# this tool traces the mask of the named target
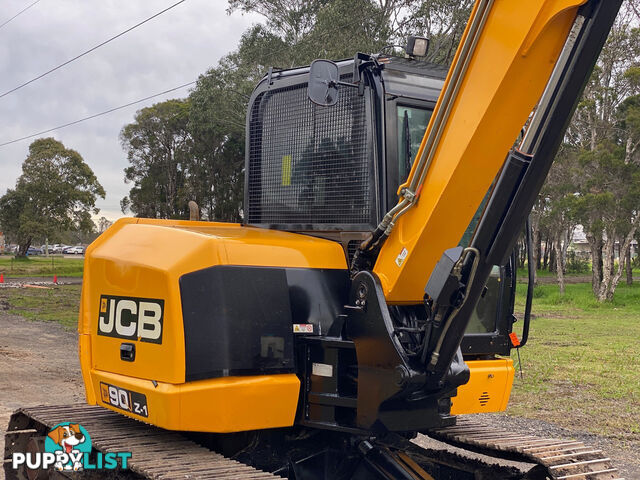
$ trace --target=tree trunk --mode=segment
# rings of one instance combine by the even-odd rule
[[[590,246],[592,262],[592,291],[597,298],[602,280],[603,273],[602,248],[603,248],[601,235],[595,235],[588,233],[586,236]]]
[[[597,295],[597,300],[600,302],[607,301],[613,277],[613,265],[615,241],[615,237],[608,232],[607,233],[607,238],[604,242],[602,251],[603,265],[602,280]]]
[[[549,244],[549,239],[548,236],[545,240],[545,243],[544,256],[542,269],[548,270],[549,264],[549,260],[550,252],[551,248]]]
[[[549,271],[555,273],[556,273],[557,262],[556,257],[556,245],[555,245],[557,242],[553,240],[555,239],[550,239],[551,246],[549,254]]]
[[[626,142],[625,147],[625,164],[629,164],[632,160],[633,154],[635,150],[633,143],[633,136],[629,135]]]
[[[540,232],[539,228],[534,228],[532,222],[531,226],[532,230],[533,257],[533,261],[530,267],[534,269],[533,270],[534,285],[537,285],[537,273],[540,255],[540,250],[537,248],[540,242]]]
[[[562,243],[562,236],[564,236],[564,232],[561,232],[554,243],[555,256],[556,262],[556,270],[559,289],[560,296],[565,294],[564,266],[563,263],[563,256],[562,252],[563,248]]]
[[[25,257],[27,256],[27,252],[31,245],[32,239],[32,237],[29,237],[19,244],[19,247],[18,252],[16,256],[19,257]]]
[[[542,241],[540,232],[539,231],[537,241],[534,241],[533,244],[534,250],[536,251],[535,255],[536,261],[536,266],[539,271],[542,267]]]
[[[633,284],[633,276],[631,258],[631,243],[629,243],[628,247],[627,247],[625,255],[626,273],[626,284],[630,286]]]
[[[563,274],[566,274],[567,256],[568,247],[570,244],[574,227],[570,226],[562,231],[562,239],[563,241],[561,249],[561,262]]]
[[[608,284],[605,284],[605,277],[603,277],[603,284],[600,289],[601,293],[600,297],[603,297],[604,300],[612,300],[619,281],[625,268],[626,260],[626,255],[621,255],[620,258],[617,270],[610,276]],[[620,251],[625,252],[629,248],[635,234],[640,224],[640,215],[637,215],[632,224],[630,230],[624,239],[624,240],[620,246]],[[610,243],[615,244],[615,240],[612,239]],[[611,255],[611,262],[613,262],[613,255]],[[613,251],[613,246],[610,250]],[[613,270],[613,266],[610,266]]]
[[[612,278],[615,272],[616,248],[616,242],[614,241],[613,247],[611,253],[611,261],[609,265],[610,271]],[[623,261],[620,257],[620,261],[619,263]]]

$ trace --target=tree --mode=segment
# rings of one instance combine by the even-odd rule
[[[532,234],[532,254],[533,264],[528,267],[533,269],[534,284],[537,284],[537,272],[539,268],[541,258],[541,222],[545,207],[546,202],[544,196],[540,195],[533,207],[529,217],[529,222]]]
[[[112,224],[114,223],[103,216],[98,220],[97,224],[98,228],[98,233],[102,233],[106,231]]]
[[[555,255],[555,270],[561,295],[565,294],[565,286],[564,275],[566,271],[567,253],[576,224],[576,207],[577,196],[576,177],[580,174],[576,164],[575,153],[569,145],[563,145],[560,150],[549,173],[540,195],[538,203],[539,207],[540,224],[546,230],[550,246],[553,250]],[[531,217],[535,218],[535,214]]]
[[[267,29],[288,43],[297,43],[313,28],[318,10],[331,2],[328,0],[229,0],[228,12],[231,13],[236,10],[258,13],[265,17]]]
[[[633,95],[624,100],[618,109],[617,116],[617,124],[625,149],[625,164],[631,164],[640,165],[640,95]],[[625,256],[626,278],[627,285],[633,285],[633,277],[631,255],[631,244],[629,243],[627,249],[620,254]],[[627,71],[627,76],[632,79],[632,83],[640,83],[640,68],[636,67],[632,67]]]
[[[254,85],[251,79],[257,72],[252,66],[237,64],[238,59],[234,56],[224,60],[221,66],[210,70],[204,75],[200,76],[194,89],[189,96],[191,107],[188,126],[189,131],[193,138],[192,161],[190,166],[188,183],[192,197],[202,208],[202,218],[210,220],[235,222],[241,220],[244,184],[245,116],[249,97]]]
[[[417,5],[414,11],[407,16],[411,19],[406,27],[402,29],[404,35],[419,32],[419,34],[427,36],[430,40],[430,47],[427,59],[432,62],[447,65],[451,63],[469,18],[474,2],[473,0],[431,0],[420,2],[409,2]]]
[[[623,146],[610,142],[601,142],[594,151],[582,151],[579,160],[583,174],[580,183],[580,194],[576,202],[578,215],[591,241],[601,247],[599,258],[593,257],[594,271],[594,293],[599,301],[612,300],[616,287],[625,268],[625,252],[629,247],[640,224],[640,171],[636,165],[625,162],[625,150]],[[619,246],[620,256],[617,269],[615,268],[614,255],[616,242]]]
[[[601,301],[612,298],[619,278],[614,271],[613,253],[616,243],[630,249],[630,243],[626,241],[627,231],[632,231],[639,205],[628,205],[633,195],[634,186],[630,183],[635,174],[640,136],[638,130],[637,110],[634,99],[640,92],[640,73],[638,66],[640,55],[640,32],[633,9],[634,2],[626,2],[617,19],[598,61],[566,136],[566,141],[574,148],[583,168],[578,177],[579,213],[592,254],[592,286],[595,296]],[[619,265],[624,266],[629,258],[622,249]],[[612,177],[613,172],[625,177]],[[619,193],[625,197],[624,201],[619,198]]]
[[[123,127],[120,134],[121,143],[126,152],[130,166],[125,169],[125,182],[134,182],[128,197],[120,201],[124,213],[128,207],[135,215],[154,218],[178,218],[188,215],[188,200],[184,182],[185,164],[189,161],[190,138],[187,128],[190,104],[187,100],[168,100],[143,109],[136,113],[134,122]]]
[[[254,43],[252,51],[260,53],[261,62],[265,66],[291,67],[310,63],[314,58],[347,58],[359,51],[366,53],[376,53],[386,45],[393,44],[403,45],[410,34],[425,35],[431,39],[431,47],[426,60],[448,65],[452,60],[468,19],[474,0],[430,0],[426,1],[402,0],[229,0],[229,13],[237,10],[261,14],[266,20],[265,25],[255,27],[249,37],[263,37],[264,42]],[[268,62],[268,57],[272,56],[275,51],[280,58],[278,62]]]
[[[57,239],[64,230],[72,230],[91,232],[95,226],[91,218],[91,214],[97,214],[99,210],[95,206],[96,198],[105,198],[105,193],[90,167],[86,164],[79,153],[72,149],[68,149],[60,142],[52,138],[37,139],[29,146],[29,153],[22,166],[22,175],[18,178],[15,189],[9,189],[5,195],[0,198],[0,222],[8,235],[19,244],[18,256],[25,256],[33,238],[48,238],[53,241]]]

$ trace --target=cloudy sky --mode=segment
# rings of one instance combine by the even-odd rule
[[[238,44],[242,32],[262,17],[237,13],[226,15],[226,0],[188,0],[149,22],[63,68],[23,88],[0,99],[0,144],[113,108],[194,80]],[[0,95],[115,35],[171,5],[178,0],[133,1],[129,0],[42,0],[0,29]],[[188,88],[91,120],[47,134],[79,152],[96,174],[106,191],[106,199],[97,202],[102,214],[111,220],[121,216],[119,200],[129,192],[123,180],[123,169],[127,166],[126,156],[119,143],[118,134],[123,125],[132,121],[137,109],[165,99],[187,96]],[[16,184],[31,139],[0,148],[0,196]],[[0,25],[35,0],[1,0]]]

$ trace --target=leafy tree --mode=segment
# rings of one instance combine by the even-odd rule
[[[228,12],[231,13],[236,10],[258,13],[265,17],[267,29],[289,43],[297,43],[314,28],[317,11],[331,2],[327,0],[229,0]]]
[[[261,53],[262,58],[268,58],[273,51],[280,53],[280,62],[262,63],[267,67],[271,65],[285,67],[307,64],[316,58],[345,58],[353,56],[355,52],[376,53],[389,44],[403,44],[409,34],[425,35],[431,39],[431,46],[427,59],[435,63],[450,64],[465,27],[474,0],[430,0],[426,1],[404,0],[229,0],[229,11],[255,12],[263,15],[266,21],[264,26],[253,27],[255,33],[248,35],[255,39],[261,36],[272,49],[257,47],[255,42],[250,50]],[[243,41],[246,47],[251,43]]]
[[[54,242],[64,230],[91,232],[95,226],[91,218],[91,214],[97,214],[99,210],[95,206],[96,197],[105,198],[105,192],[91,169],[84,161],[79,153],[72,149],[68,149],[60,142],[52,138],[37,139],[29,146],[29,154],[22,166],[22,174],[18,179],[14,189],[9,189],[5,195],[0,198],[0,221],[5,231],[19,246],[18,256],[25,256],[34,238],[48,238]]]
[[[185,188],[185,166],[190,154],[191,139],[187,129],[190,104],[185,100],[168,100],[143,109],[136,113],[134,122],[125,126],[120,133],[121,144],[127,153],[130,166],[125,169],[125,182],[134,182],[129,195],[120,202],[124,213],[129,208],[135,215],[154,218],[177,218],[188,215],[188,200]]]
[[[599,236],[602,248],[600,269],[597,258],[594,262],[594,274],[593,289],[597,299],[601,301],[612,299],[625,266],[624,252],[628,249],[640,224],[640,171],[636,165],[625,162],[625,151],[623,146],[610,142],[601,142],[594,151],[582,151],[578,160],[583,174],[579,182],[580,193],[576,204],[578,215],[588,234],[593,237],[595,231]],[[615,243],[619,243],[621,253],[617,269],[614,262]]]
[[[577,223],[576,216],[576,207],[577,195],[576,178],[579,174],[576,162],[574,149],[565,144],[561,148],[544,185],[537,205],[537,211],[533,214],[532,218],[538,217],[538,242],[541,231],[545,232],[548,238],[548,244],[547,249],[553,249],[555,262],[555,270],[561,295],[565,294],[565,286],[564,275],[566,270],[568,246],[571,242],[573,232]]]
[[[430,39],[430,48],[428,53],[427,60],[439,64],[449,65],[452,61],[470,15],[471,10],[474,4],[474,0],[431,0],[419,2],[409,2],[414,8],[407,14],[408,20],[401,30],[401,35],[417,34],[424,35]]]
[[[219,221],[239,221],[241,217],[244,179],[244,113],[248,96],[234,89],[244,87],[237,78],[230,79],[228,74],[215,68],[199,78],[196,87],[189,97],[192,106],[189,121],[189,129],[194,139],[188,181],[192,196],[202,209],[202,218]],[[228,95],[232,88],[236,95]]]
[[[102,233],[106,231],[106,230],[114,223],[106,218],[107,217],[101,216],[97,223],[98,231],[98,233]]]
[[[605,45],[566,136],[566,140],[575,150],[576,158],[580,159],[581,170],[573,182],[573,186],[579,194],[579,214],[590,246],[592,259],[592,285],[595,296],[601,301],[612,298],[619,278],[614,269],[613,252],[617,243],[626,248],[620,251],[620,265],[624,267],[629,258],[630,242],[626,241],[627,232],[635,230],[634,223],[639,204],[633,205],[628,203],[633,197],[636,162],[640,140],[637,117],[638,113],[635,97],[640,93],[640,72],[638,68],[640,57],[640,33],[632,8],[634,2],[627,2],[621,11]]]
[[[640,164],[640,95],[633,95],[623,101],[617,111],[617,124],[618,130],[625,148],[625,163],[631,163]],[[640,74],[640,68],[634,69]]]

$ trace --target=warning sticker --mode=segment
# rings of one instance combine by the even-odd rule
[[[293,332],[296,333],[313,333],[313,324],[293,324]]]
[[[399,267],[401,266],[408,255],[408,250],[405,248],[404,247],[397,257],[395,261],[396,263]]]
[[[282,158],[282,186],[291,186],[292,161],[292,155],[284,155]]]
[[[320,363],[312,363],[312,375],[320,376],[325,377],[333,377],[333,369],[332,365]]]

